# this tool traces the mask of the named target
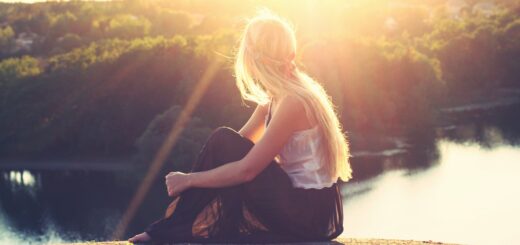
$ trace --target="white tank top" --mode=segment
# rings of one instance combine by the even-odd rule
[[[322,137],[318,125],[310,129],[308,129],[294,132],[282,149],[276,159],[279,163],[281,167],[289,176],[294,187],[308,189],[320,189],[333,186],[332,185],[337,181],[330,176],[319,156],[318,148],[321,143]],[[270,103],[265,122],[266,128],[271,118],[271,103]]]

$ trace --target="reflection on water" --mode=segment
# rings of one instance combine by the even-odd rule
[[[127,172],[87,171],[56,171],[0,170],[0,244],[37,244],[56,243],[64,241],[93,240],[101,240],[109,238],[128,203],[141,178],[142,171]],[[159,180],[151,191],[141,210],[130,227],[129,233],[140,231],[144,226],[162,215],[164,209],[168,202],[168,198],[164,189],[162,180]]]
[[[27,170],[21,170],[23,171],[15,170],[9,170],[11,171],[7,171],[3,172],[3,182],[7,184],[10,184],[12,188],[30,188],[37,187],[36,185],[35,187],[37,176],[36,175]]]
[[[53,226],[46,225],[46,231],[42,234],[38,235],[30,234],[21,234],[12,229],[12,228],[7,222],[7,218],[4,214],[0,212],[0,244],[4,245],[25,244],[23,245],[50,244],[57,244],[61,243],[78,241],[71,238],[63,239],[63,234],[58,234]]]
[[[390,149],[392,154],[361,153],[352,159],[355,180],[343,185],[345,228],[344,237],[367,237],[413,239],[478,244],[520,244],[520,236],[516,232],[516,224],[520,219],[520,188],[520,139],[520,116],[516,112],[519,108],[504,112],[489,118],[475,117],[451,121],[438,129],[432,139],[421,139],[396,150]],[[143,170],[127,171],[39,171],[0,169],[0,244],[35,244],[82,240],[103,240],[109,237],[125,209],[143,174]],[[159,178],[154,185],[127,231],[127,235],[139,232],[148,224],[161,216],[169,201],[164,189],[163,181]],[[169,170],[164,168],[163,175]]]
[[[38,200],[37,193],[41,188],[41,181],[40,174],[25,170],[8,170],[1,173],[2,179],[0,182],[2,184],[1,193],[2,191],[0,206],[0,244],[53,244],[66,242],[58,232],[51,220],[42,220],[36,222],[41,223],[41,234],[36,234],[30,231],[27,235],[22,235],[14,227],[10,217],[6,214],[3,206],[9,207],[10,203],[6,198],[12,198],[17,201],[14,207],[17,208],[17,212],[26,213],[30,213],[29,209],[35,208],[34,207],[28,208],[22,203],[19,201],[30,202],[29,199],[36,203]],[[3,195],[8,192],[14,194],[13,196],[9,196]],[[32,218],[38,220],[37,216]]]
[[[520,188],[520,179],[518,175],[520,171],[520,149],[512,146],[500,146],[492,150],[484,149],[478,144],[460,144],[444,140],[438,142],[440,154],[439,164],[424,171],[411,173],[407,170],[398,170],[387,172],[377,177],[367,181],[345,185],[343,190],[346,198],[344,204],[345,230],[344,237],[370,237],[433,240],[469,244],[518,244],[520,240],[517,223],[520,219]],[[355,194],[366,189],[361,196]]]
[[[432,147],[427,147],[423,150],[412,150],[407,154],[381,160],[373,159],[354,159],[365,169],[376,169],[379,174],[353,181],[343,186],[344,197],[345,237],[368,237],[431,240],[469,244],[520,244],[520,236],[517,223],[520,219],[520,153],[520,115],[517,106],[485,118],[478,114],[465,118],[458,118],[450,125],[441,127],[436,131],[437,136]],[[386,161],[386,165],[377,162]]]

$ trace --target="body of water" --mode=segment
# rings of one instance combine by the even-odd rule
[[[361,154],[352,160],[356,178],[341,187],[344,198],[344,237],[386,238],[428,240],[469,244],[520,244],[520,236],[516,225],[520,219],[520,145],[520,121],[514,113],[519,108],[513,108],[491,115],[478,115],[453,122],[437,129],[436,135],[429,142],[418,144],[405,144],[405,148],[387,151],[396,154]],[[0,244],[25,244],[56,243],[66,241],[102,240],[109,238],[143,176],[141,170],[84,171],[80,170],[27,170],[0,169]],[[149,223],[161,216],[169,200],[164,189],[161,177],[149,193],[129,228],[128,235],[139,232]]]
[[[520,234],[517,226],[520,219],[520,147],[505,145],[487,149],[475,143],[462,144],[444,140],[437,142],[440,153],[439,163],[423,171],[392,170],[366,181],[345,185],[344,190],[346,198],[344,202],[345,230],[344,237],[369,237],[441,241],[468,244],[520,244]]]

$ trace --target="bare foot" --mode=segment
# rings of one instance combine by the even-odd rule
[[[132,243],[147,242],[151,240],[151,237],[145,232],[138,234],[133,237],[129,239],[127,240]]]

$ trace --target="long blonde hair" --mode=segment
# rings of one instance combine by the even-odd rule
[[[268,104],[271,98],[280,98],[289,94],[296,96],[304,106],[307,118],[318,123],[324,142],[320,147],[319,152],[331,177],[335,179],[340,178],[344,181],[348,181],[351,177],[351,168],[349,162],[349,147],[331,100],[321,85],[296,67],[294,63],[296,48],[296,40],[294,30],[287,21],[267,10],[262,10],[257,16],[249,20],[241,37],[239,48],[237,52],[234,67],[236,82],[243,99],[262,105]]]

